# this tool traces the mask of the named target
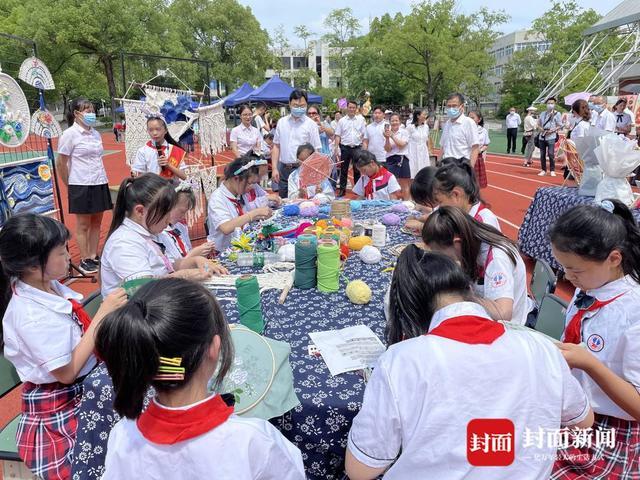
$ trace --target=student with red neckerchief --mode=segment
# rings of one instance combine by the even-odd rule
[[[147,143],[138,149],[136,156],[132,165],[132,175],[137,176],[148,172],[155,173],[177,185],[179,181],[186,179],[186,174],[184,170],[186,167],[184,160],[186,153],[174,139],[170,136],[166,122],[160,117],[149,117],[147,120],[147,129],[150,139]]]
[[[397,199],[401,199],[401,187],[395,176],[384,167],[379,164],[374,154],[366,150],[361,150],[354,155],[355,165],[361,174],[360,178],[353,188],[353,193],[357,195],[361,199],[371,200],[376,199],[384,200]]]
[[[556,431],[562,426],[591,427],[593,416],[587,397],[554,344],[536,333],[512,329],[492,320],[486,310],[476,302],[468,278],[454,260],[443,255],[424,251],[411,244],[400,255],[392,280],[390,317],[387,327],[388,350],[381,356],[366,387],[362,407],[352,424],[348,439],[345,467],[350,480],[370,480],[384,473],[384,479],[456,479],[476,478],[538,480],[549,477],[557,449],[546,442],[525,447],[525,431]],[[515,434],[512,438],[514,460],[507,466],[477,468],[467,460],[467,427],[471,421],[480,419],[507,419],[513,423]]]

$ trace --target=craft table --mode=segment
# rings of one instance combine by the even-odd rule
[[[383,260],[380,264],[366,265],[353,251],[345,265],[344,276],[350,280],[361,279],[369,285],[373,293],[372,301],[366,305],[354,305],[347,298],[343,290],[348,280],[341,279],[339,293],[323,294],[315,289],[307,290],[292,289],[283,306],[278,303],[281,290],[270,290],[262,294],[262,309],[266,324],[264,336],[289,343],[291,347],[290,363],[293,371],[295,391],[301,404],[283,416],[272,420],[287,438],[299,447],[302,453],[307,475],[311,479],[341,479],[348,433],[353,418],[361,407],[365,384],[361,375],[353,372],[331,377],[323,359],[308,355],[309,332],[343,328],[363,323],[369,326],[380,338],[384,339],[385,320],[383,310],[383,297],[391,280],[392,273],[382,273],[383,269],[391,264],[396,258],[383,251]],[[113,393],[111,382],[102,365],[85,379],[85,392],[79,417],[78,436],[75,449],[74,480],[99,478],[103,468],[108,434],[118,417],[112,410]],[[353,219],[378,219],[389,211],[388,207],[365,207],[352,214]],[[220,293],[222,307],[229,323],[239,322],[235,303],[221,298],[232,296],[229,291]],[[413,241],[413,237],[400,232],[400,227],[387,227],[388,246]],[[259,269],[234,267],[232,273],[260,272]]]

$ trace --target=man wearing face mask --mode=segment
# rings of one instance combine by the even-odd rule
[[[299,165],[296,153],[299,146],[305,143],[310,143],[319,152],[322,147],[317,124],[306,115],[308,99],[305,90],[295,89],[290,94],[289,104],[291,113],[279,120],[275,129],[271,155],[272,167],[272,179],[279,184],[279,194],[281,198],[288,198],[288,177]]]
[[[446,113],[448,120],[444,123],[441,141],[442,153],[442,158],[448,158],[467,159],[473,168],[477,160],[480,144],[477,125],[472,119],[464,115],[464,97],[459,93],[453,93],[447,97],[445,114]]]
[[[347,116],[340,119],[335,130],[334,142],[337,155],[342,163],[340,170],[339,188],[336,194],[339,197],[345,195],[349,169],[350,164],[357,154],[362,148],[367,148],[367,134],[365,121],[362,115],[358,115],[358,109],[355,101],[349,100],[347,106]],[[353,172],[354,186],[360,178],[360,174],[353,161]]]
[[[596,97],[595,95],[591,95],[588,100],[588,107],[590,111],[590,122],[591,126],[596,126],[596,123],[598,118],[598,114],[594,109],[594,101]]]
[[[596,127],[609,132],[614,132],[616,127],[616,117],[607,107],[606,99],[602,96],[596,96],[594,99],[594,104],[593,109],[598,115],[596,122]]]
[[[555,144],[557,137],[557,133],[563,126],[561,114],[555,110],[556,105],[556,101],[555,97],[549,97],[546,102],[546,110],[540,116],[538,123],[540,156],[541,164],[541,170],[538,175],[541,176],[546,176],[546,159],[548,154],[549,158],[550,174],[552,177],[556,177],[555,168]]]
[[[506,117],[507,141],[507,153],[511,153],[515,154],[518,133],[518,129],[522,121],[520,115],[516,111],[515,107],[511,107],[509,113]]]

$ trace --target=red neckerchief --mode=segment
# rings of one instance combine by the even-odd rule
[[[505,332],[505,327],[500,323],[494,321],[487,318],[474,315],[464,315],[447,319],[428,333],[426,335],[434,335],[469,344],[491,344]]]
[[[486,206],[481,202],[479,202],[479,206],[478,209],[473,218],[479,222],[484,223],[482,216],[481,217],[480,212],[486,209]]]
[[[382,185],[382,189],[387,184],[392,174],[384,167],[380,167],[378,171],[373,176],[369,177],[369,181],[365,187],[364,191],[365,199],[373,199],[374,192],[378,190],[375,187],[375,180],[379,178],[383,178],[384,185]]]
[[[242,202],[236,198],[228,197],[227,198],[235,207],[239,216],[241,216],[244,214]]]
[[[172,228],[171,230],[167,230],[167,233],[172,237],[178,248],[180,252],[182,257],[186,257],[188,253],[185,245],[181,238],[181,232],[176,228]]]
[[[83,335],[87,331],[92,321],[92,319],[79,302],[73,299],[68,299],[72,306],[72,311],[71,315],[73,320],[81,327]]]
[[[587,312],[596,311],[614,301],[626,293],[626,291],[608,300],[604,301],[595,300],[592,304],[585,308],[579,308],[577,312],[573,316],[565,329],[563,342],[567,343],[580,344],[582,339],[581,326],[583,318]]]
[[[247,197],[247,203],[249,203],[255,201],[257,197],[257,194],[255,188],[256,187],[252,188],[246,193]]]
[[[165,155],[168,148],[168,161],[171,166],[175,168],[178,168],[184,157],[186,153],[183,149],[177,146],[168,144],[169,145],[163,145],[158,147],[150,140],[146,145],[151,148],[155,149],[156,151],[159,149],[162,155]],[[166,168],[161,168],[160,176],[164,178],[173,178],[174,176],[173,172]]]
[[[171,410],[163,408],[153,401],[137,420],[137,426],[144,438],[153,443],[163,445],[170,445],[197,437],[214,429],[225,422],[234,411],[233,402],[233,397],[229,395],[214,395],[205,401],[185,410]]]

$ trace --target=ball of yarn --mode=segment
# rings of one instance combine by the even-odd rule
[[[361,305],[369,303],[372,297],[372,292],[370,288],[364,281],[360,280],[353,280],[347,284],[345,292],[350,301],[355,304]]]
[[[415,210],[416,206],[414,202],[410,201],[407,200],[402,202],[407,208],[410,212],[411,211]]]
[[[279,248],[278,252],[279,258],[280,256],[280,261],[285,262],[295,262],[295,244],[285,244]]]
[[[351,250],[360,251],[364,246],[373,244],[371,237],[363,236],[356,236],[349,239],[348,245]]]
[[[385,225],[390,226],[395,226],[400,224],[401,223],[401,219],[397,214],[393,213],[388,213],[382,216],[381,222]]]
[[[409,210],[407,206],[402,203],[397,203],[399,204],[394,204],[392,208],[391,209],[392,212],[399,213],[407,213]]]
[[[340,222],[342,227],[351,227],[352,225],[352,220],[349,218],[343,218]]]
[[[304,201],[299,204],[300,210],[304,209],[305,208],[315,207],[316,206],[314,202],[309,200],[305,201]]]
[[[319,211],[318,207],[316,205],[312,204],[310,205],[312,206],[305,206],[300,208],[300,215],[304,217],[314,217],[318,215]]]
[[[375,264],[380,262],[382,258],[382,255],[379,249],[375,247],[370,245],[366,245],[359,251],[359,256],[362,261],[367,264]]]
[[[319,207],[319,213],[321,214],[328,215],[330,212],[330,205],[323,205]]]
[[[295,204],[290,204],[292,205],[285,205],[282,210],[283,214],[286,216],[296,216],[300,214],[300,210],[299,206]]]
[[[362,202],[358,200],[352,200],[350,203],[350,207],[352,212],[356,211],[362,208]]]

